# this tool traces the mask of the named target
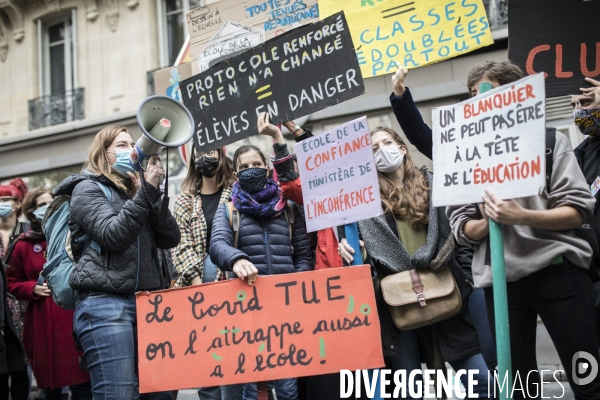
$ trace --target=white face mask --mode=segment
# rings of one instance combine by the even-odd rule
[[[400,146],[387,146],[379,149],[374,156],[377,170],[384,173],[394,172],[401,164],[403,160],[404,156],[400,150]]]

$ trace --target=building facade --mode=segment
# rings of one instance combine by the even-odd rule
[[[172,65],[177,57],[186,36],[185,12],[203,3],[199,0],[0,0],[0,102],[0,182],[15,176],[25,177],[30,185],[52,187],[67,175],[80,170],[93,136],[103,127],[110,124],[124,125],[137,138],[141,133],[135,117],[138,106],[143,99],[153,93],[152,71]],[[410,71],[406,82],[425,120],[430,123],[432,108],[466,99],[466,76],[471,67],[480,62],[506,59],[508,43],[507,18],[507,0],[484,0],[496,44],[460,57]],[[365,79],[366,93],[362,96],[310,115],[304,125],[319,133],[359,116],[367,115],[370,127],[387,126],[400,131],[389,104],[389,95],[392,91],[391,75]],[[573,145],[583,140],[573,125],[568,98],[548,99],[547,123],[558,128],[570,136]],[[173,150],[168,158],[173,190],[177,191],[186,167]],[[410,147],[416,164],[431,167],[431,162]],[[249,141],[268,151],[270,146],[266,138],[250,137]],[[239,143],[227,147],[229,152],[238,147]]]

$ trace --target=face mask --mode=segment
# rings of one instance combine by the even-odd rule
[[[1,202],[0,205],[0,217],[1,219],[5,219],[9,217],[14,211],[12,207],[12,203],[10,202]]]
[[[400,150],[400,146],[387,146],[379,149],[375,156],[376,167],[378,171],[385,173],[393,172],[400,166],[403,160],[404,156]]]
[[[135,171],[130,161],[130,157],[131,153],[130,151],[118,151],[114,153],[116,156],[116,162],[112,166],[116,171],[125,176],[127,176],[127,172],[131,172],[134,173]]]
[[[598,135],[600,132],[600,108],[588,109],[582,109],[578,108],[573,111],[575,125],[577,125],[581,133],[585,135],[594,136]]]
[[[195,162],[195,170],[205,177],[209,178],[213,177],[216,173],[219,163],[219,158],[209,157],[203,156],[201,159]]]
[[[265,186],[267,182],[267,169],[263,168],[250,168],[237,172],[238,181],[241,187],[241,189],[250,194],[255,194],[261,191]]]
[[[40,207],[33,211],[33,214],[37,220],[41,223],[43,221],[45,214],[46,211],[48,207],[48,205],[46,205],[41,207]]]

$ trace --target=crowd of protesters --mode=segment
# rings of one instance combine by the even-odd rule
[[[384,215],[359,222],[360,248],[352,248],[345,239],[343,229],[330,228],[307,234],[304,219],[301,177],[279,127],[270,123],[267,113],[258,116],[258,133],[273,138],[273,155],[270,160],[256,146],[242,145],[229,160],[224,149],[208,151],[194,147],[187,174],[172,213],[161,214],[159,179],[165,174],[158,156],[151,157],[141,175],[128,161],[135,143],[125,127],[107,126],[95,135],[81,173],[68,177],[52,191],[42,188],[29,188],[18,178],[0,186],[0,327],[0,399],[23,400],[29,398],[33,373],[39,390],[35,398],[60,399],[66,386],[74,399],[175,399],[176,391],[138,395],[135,291],[151,291],[240,278],[252,286],[261,276],[349,266],[357,252],[372,266],[384,359],[391,370],[446,369],[445,362],[455,369],[477,369],[475,392],[479,398],[489,398],[489,373],[497,367],[495,341],[492,277],[489,256],[489,217],[502,224],[505,247],[512,371],[525,378],[530,391],[514,391],[515,398],[535,392],[540,383],[536,354],[536,323],[540,316],[556,348],[576,400],[600,399],[600,375],[586,385],[578,385],[569,366],[575,353],[584,351],[600,362],[598,331],[600,292],[595,271],[598,248],[573,233],[586,222],[594,228],[595,238],[600,238],[597,194],[589,189],[600,176],[600,82],[588,79],[593,86],[572,97],[575,124],[587,139],[573,151],[567,136],[552,130],[552,173],[540,195],[515,199],[501,199],[489,190],[478,204],[436,208],[431,205],[433,174],[414,165],[404,137],[428,158],[432,159],[432,131],[423,120],[405,83],[408,71],[400,67],[392,78],[391,107],[405,136],[387,127],[374,127],[371,138]],[[462,295],[462,308],[455,316],[415,329],[398,329],[378,283],[385,277],[416,268],[434,272],[449,269]],[[41,224],[55,196],[70,196],[70,225],[75,265],[69,284],[77,293],[76,310],[65,310],[53,302],[51,288],[39,277],[46,260],[47,243]],[[299,379],[290,377],[266,383],[279,400],[332,400],[340,397],[340,375],[335,373]],[[481,88],[506,85],[524,77],[521,70],[509,62],[486,62],[473,68],[467,78],[468,94],[478,96]],[[201,400],[257,400],[258,383],[199,388],[198,395]],[[298,143],[314,135],[291,121],[284,124]],[[81,245],[77,238],[89,237],[96,245]]]

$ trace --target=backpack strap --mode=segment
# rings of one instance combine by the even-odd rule
[[[553,158],[556,141],[556,128],[548,127],[546,128],[545,141],[546,151],[545,155],[546,167],[546,189],[549,194],[552,173],[553,167]]]
[[[84,251],[86,246],[92,247],[99,255],[101,252],[101,248],[99,244],[93,240],[90,240],[92,235],[86,234],[75,240],[79,243],[84,242],[88,244],[84,246]],[[112,194],[109,187],[99,182],[94,180],[94,181],[100,188],[109,202],[112,202]]]
[[[97,181],[94,181],[100,188],[103,192],[105,195],[105,196],[109,201],[110,203],[112,200],[112,196],[111,192],[109,188],[103,184]]]
[[[290,242],[292,243],[293,233],[294,218],[294,214],[292,206],[290,202],[288,201],[284,210],[284,214],[288,225],[290,238]]]
[[[234,206],[232,202],[226,202],[226,210],[229,221],[229,223],[233,230],[234,234],[234,247],[237,248],[238,244],[240,224],[239,212]]]

